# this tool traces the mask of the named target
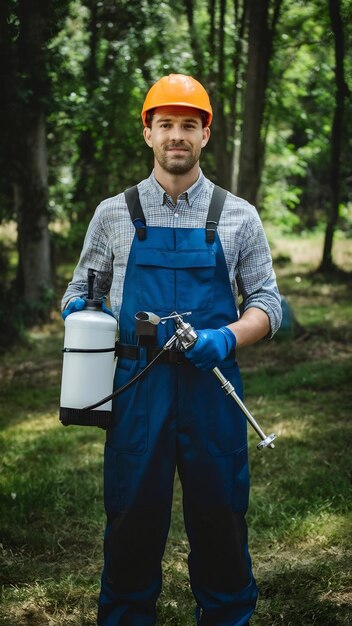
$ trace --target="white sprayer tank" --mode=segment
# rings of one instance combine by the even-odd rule
[[[72,313],[65,319],[65,334],[63,355],[63,364],[60,406],[60,419],[64,425],[72,424],[81,425],[94,425],[106,428],[111,423],[112,405],[111,400],[92,410],[81,410],[94,404],[112,393],[115,364],[115,343],[117,327],[117,320],[110,315],[95,307],[90,308],[89,304],[84,310]]]

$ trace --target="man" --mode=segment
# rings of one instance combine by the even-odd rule
[[[156,602],[161,589],[161,562],[169,528],[174,475],[176,467],[182,484],[185,526],[190,544],[189,569],[191,586],[198,605],[197,618],[201,626],[245,626],[254,612],[257,595],[247,544],[246,514],[249,488],[246,419],[233,401],[226,396],[210,370],[219,365],[241,396],[242,388],[235,350],[272,335],[280,325],[281,307],[268,245],[256,209],[228,192],[207,215],[214,187],[199,169],[199,156],[209,140],[212,111],[208,95],[200,83],[186,75],[172,75],[161,78],[148,92],[142,111],[145,141],[154,152],[154,170],[150,177],[138,184],[138,193],[128,210],[124,193],[103,201],[97,209],[88,230],[79,262],[63,299],[66,315],[82,306],[87,292],[86,276],[89,266],[97,272],[98,297],[110,293],[111,309],[119,321],[119,354],[114,387],[119,388],[152,359],[153,348],[136,335],[135,316],[138,311],[151,311],[162,317],[191,310],[190,322],[198,332],[198,342],[184,354],[172,351],[141,380],[115,399],[113,427],[107,430],[104,477],[107,524],[105,539],[105,561],[97,622],[101,626],[150,626],[156,623]],[[174,321],[159,325],[154,347],[161,346],[174,334]],[[240,318],[238,314],[238,293],[243,297]]]

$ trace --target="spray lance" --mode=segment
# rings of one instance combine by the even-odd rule
[[[236,392],[232,384],[222,373],[218,367],[214,367],[211,371],[219,381],[226,395],[228,395],[235,401],[246,417],[248,421],[257,433],[261,439],[257,447],[260,450],[266,447],[272,448],[272,450],[275,446],[273,442],[277,436],[273,433],[267,436],[261,428],[255,419]],[[178,315],[175,319],[176,330],[175,335],[177,336],[178,348],[184,351],[192,347],[197,341],[197,334],[194,328],[183,320],[182,315]]]
[[[149,369],[158,361],[163,353],[175,346],[178,350],[185,351],[190,348],[196,343],[198,336],[191,324],[184,321],[183,317],[190,315],[190,312],[179,314],[175,312],[168,316],[164,317],[160,317],[154,313],[142,311],[135,314],[137,329],[137,335],[141,335],[156,338],[158,324],[170,319],[175,320],[175,333],[164,345],[156,355],[144,369],[124,385],[105,398],[91,406],[85,408],[84,410],[91,410],[110,400],[125,390],[146,374]],[[232,384],[222,373],[217,366],[211,371],[219,381],[225,394],[230,396],[236,403],[244,414],[251,425],[262,440],[256,445],[259,450],[268,447],[273,449],[275,446],[273,442],[276,438],[275,434],[266,435],[236,392]]]

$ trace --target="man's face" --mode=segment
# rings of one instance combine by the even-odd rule
[[[156,108],[151,126],[144,129],[145,141],[153,150],[156,161],[163,170],[173,175],[181,175],[189,172],[199,160],[201,149],[207,144],[210,134],[209,128],[203,128],[200,111],[193,108],[178,106],[166,106]]]

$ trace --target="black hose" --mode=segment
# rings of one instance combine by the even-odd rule
[[[92,405],[85,407],[81,410],[85,411],[88,410],[92,410],[102,405],[111,400],[118,395],[124,391],[144,376],[148,371],[152,367],[162,354],[164,351],[164,347],[160,351],[144,369],[136,375],[130,380],[122,386],[113,392],[108,396],[97,402]]]

